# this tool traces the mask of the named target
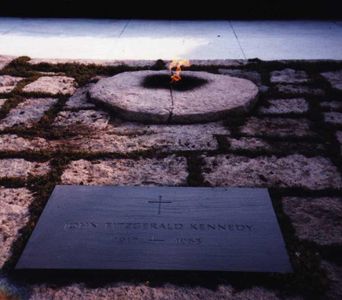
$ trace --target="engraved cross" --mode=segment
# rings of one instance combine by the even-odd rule
[[[162,203],[172,203],[172,201],[162,201],[162,197],[160,194],[159,199],[158,201],[148,201],[148,203],[154,203],[152,204],[157,203],[158,205],[158,215],[162,214],[161,213],[161,207]]]

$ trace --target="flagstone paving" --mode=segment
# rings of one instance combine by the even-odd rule
[[[11,254],[11,247],[13,243],[18,237],[20,229],[25,226],[29,219],[29,206],[33,199],[32,193],[28,189],[24,188],[6,188],[0,187],[0,203],[1,207],[0,216],[0,240],[1,244],[0,251],[0,268],[7,261]],[[0,286],[0,292],[1,290],[1,284]]]
[[[75,92],[76,88],[75,80],[72,78],[64,76],[42,76],[35,81],[25,86],[22,91],[26,92],[47,93],[52,95],[63,94],[63,95],[72,94]]]
[[[15,57],[5,56],[0,55],[0,71],[10,63],[14,58]]]
[[[308,112],[309,106],[307,101],[303,98],[291,98],[287,99],[274,99],[268,100],[268,103],[264,106],[260,107],[259,112],[262,114],[287,114],[291,113],[296,114],[300,114]]]
[[[342,71],[340,70],[341,71],[329,72],[324,72],[320,74],[330,83],[330,84],[333,88],[338,90],[341,91],[342,91]]]
[[[340,299],[342,295],[341,257],[342,249],[341,165],[342,159],[342,97],[340,86],[342,79],[342,62],[299,61],[262,62],[257,60],[241,61],[196,61],[192,71],[204,71],[251,80],[259,90],[259,98],[249,114],[224,116],[213,122],[191,120],[186,124],[148,124],[120,119],[120,114],[92,101],[88,91],[100,80],[127,70],[128,79],[130,71],[163,69],[163,62],[111,62],[77,65],[63,61],[36,61],[32,63],[26,59],[5,59],[0,56],[0,68],[3,88],[0,102],[0,296],[28,299],[278,299]],[[55,184],[82,184],[87,185],[110,184],[119,185],[268,187],[294,270],[293,275],[264,275],[205,274],[194,273],[170,277],[132,274],[130,278],[70,278],[60,281],[53,277],[40,279],[30,278],[15,279],[11,272]],[[153,104],[157,111],[162,105],[155,96]],[[138,101],[144,102],[144,93]]]
[[[0,99],[0,110],[5,103],[7,99]]]
[[[305,83],[309,81],[309,77],[305,71],[298,70],[298,71],[291,69],[288,68],[271,72],[270,82],[273,83],[287,83],[285,84],[292,83]]]
[[[1,75],[0,78],[0,93],[8,93],[12,91],[16,86],[18,82],[22,80],[24,78],[5,75]]]
[[[18,127],[23,127],[28,128],[32,127],[38,123],[43,117],[45,112],[47,112],[53,105],[57,103],[58,99],[50,98],[30,98],[26,99],[9,112],[9,113],[4,119],[0,120],[0,130],[3,130],[7,128]]]

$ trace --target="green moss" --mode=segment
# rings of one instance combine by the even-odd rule
[[[202,173],[204,166],[202,155],[232,154],[253,157],[264,155],[284,156],[293,153],[302,153],[307,156],[326,155],[341,169],[341,156],[333,127],[327,126],[324,122],[319,102],[326,98],[323,97],[306,96],[310,109],[305,116],[312,121],[311,129],[317,133],[317,137],[267,137],[259,135],[263,140],[268,142],[274,150],[270,151],[232,151],[225,135],[216,135],[219,147],[216,151],[173,151],[169,153],[162,153],[154,149],[129,153],[89,153],[70,147],[64,147],[58,150],[11,152],[0,152],[0,158],[21,157],[30,160],[44,161],[51,160],[51,170],[46,177],[30,177],[26,180],[10,179],[0,180],[0,185],[8,187],[27,187],[35,194],[35,200],[30,207],[30,220],[21,231],[22,234],[12,246],[13,254],[5,266],[6,272],[11,272],[39,217],[55,185],[60,183],[61,176],[68,163],[73,160],[163,158],[171,154],[186,157],[188,165],[187,186],[206,186]],[[327,278],[320,265],[321,258],[337,261],[341,246],[321,247],[314,244],[298,240],[290,220],[284,213],[281,201],[282,196],[312,197],[329,196],[338,196],[341,192],[335,188],[316,191],[300,188],[272,188],[271,195],[275,209],[295,272],[287,275],[279,274],[241,274],[214,273],[206,274],[195,272],[180,273],[166,272],[132,272],[111,274],[110,279],[92,275],[83,278],[81,274],[75,274],[63,278],[65,284],[82,281],[93,287],[101,286],[114,278],[141,282],[150,281],[150,286],[157,286],[166,282],[171,282],[181,285],[203,286],[214,289],[221,284],[230,284],[240,290],[257,286],[262,286],[266,288],[276,290],[280,297],[299,295],[308,299],[323,298],[328,285]],[[25,77],[24,81],[19,83],[0,112],[0,118],[5,117],[7,113],[22,101],[24,96],[39,97],[49,95],[43,94],[22,94],[22,87],[42,75],[38,72],[49,72],[62,73],[75,78],[79,85],[87,84],[90,79],[97,75],[111,76],[120,72],[140,69],[127,66],[106,66],[71,64],[58,64],[54,65],[43,63],[36,65],[29,65],[27,57],[21,57],[14,61],[4,69],[1,73]],[[324,70],[342,69],[342,62],[326,62],[284,61],[264,62],[256,59],[248,61],[246,65],[235,67],[244,70],[254,70],[261,74],[263,84],[270,86],[270,71],[286,68],[306,70],[312,80],[310,85],[324,89],[327,97],[342,97],[318,74]],[[67,128],[53,128],[52,124],[57,114],[62,110],[68,97],[58,94],[58,103],[48,111],[39,123],[31,129],[21,128],[5,129],[5,133],[14,133],[27,138],[43,137],[49,140],[61,140],[77,136],[87,136],[90,130],[85,126],[71,126]],[[231,132],[232,137],[240,138],[244,136],[240,131],[240,127],[244,124],[249,116],[231,116],[225,120],[225,125]],[[260,99],[250,115],[257,116],[258,106],[267,104],[268,99],[280,96],[293,97],[298,95],[281,95],[270,89],[266,94],[260,95]],[[190,69],[216,73],[221,66],[214,64],[210,66],[193,65]],[[159,60],[150,69],[159,70],[166,69],[165,62]],[[54,282],[58,281],[55,275],[43,277],[43,282],[49,281]],[[323,144],[325,148],[321,153],[316,144]],[[289,143],[289,149],[279,146],[284,142]],[[293,114],[285,117],[297,118]],[[32,278],[24,278],[24,283]]]
[[[131,67],[124,64],[115,66],[106,66],[91,64],[67,63],[60,63],[51,65],[47,63],[40,63],[32,66],[35,71],[45,72],[49,72],[64,73],[66,76],[73,77],[80,86],[82,86],[89,82],[90,79],[98,75],[112,76],[121,72],[138,70],[144,68],[136,67]]]
[[[27,62],[31,59],[30,58],[26,56],[22,56],[15,59],[4,68],[0,73],[1,74],[5,74],[13,76],[25,77],[29,77],[30,76],[34,73],[30,68],[30,67]]]
[[[7,100],[0,110],[0,120],[6,117],[6,116],[9,112],[11,110],[17,106],[20,103],[24,101],[24,97],[23,99],[21,96],[17,96],[7,99]]]
[[[197,155],[188,155],[187,157],[188,173],[187,182],[189,186],[195,186],[193,187],[200,186],[206,186],[202,173],[202,167],[204,163],[202,158]]]

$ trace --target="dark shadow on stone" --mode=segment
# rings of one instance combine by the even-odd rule
[[[173,90],[182,91],[186,91],[195,89],[204,85],[208,83],[208,81],[202,78],[191,76],[184,75],[180,81],[176,82],[171,82],[171,79],[169,75],[165,74],[157,74],[159,75],[154,75],[146,76],[143,81],[141,85],[145,88],[154,89],[168,89],[172,88]]]

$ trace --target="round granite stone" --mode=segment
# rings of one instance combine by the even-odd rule
[[[154,89],[144,88],[142,84],[146,76],[153,75],[155,71],[139,71],[135,72],[126,72],[107,78],[99,80],[89,91],[90,98],[97,103],[103,104],[121,115],[125,119],[136,121],[146,121],[160,123],[166,123],[170,115],[172,107],[171,95],[169,89]],[[163,74],[168,74],[166,71],[159,73]]]
[[[138,121],[156,123],[184,123],[207,122],[220,119],[231,113],[237,114],[242,113],[246,113],[253,105],[257,99],[258,89],[254,83],[248,80],[224,75],[220,75],[203,72],[193,72],[188,71],[182,72],[182,80],[178,83],[170,84],[170,73],[166,71],[138,71],[136,72],[124,72],[109,78],[102,79],[92,87],[89,91],[90,98],[96,103],[104,105],[118,113],[122,118],[133,121]]]

